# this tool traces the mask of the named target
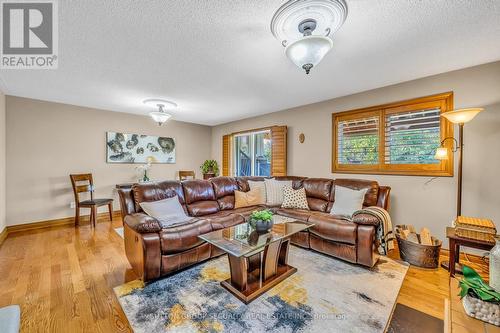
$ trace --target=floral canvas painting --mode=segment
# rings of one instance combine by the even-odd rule
[[[135,163],[139,164],[146,163],[166,163],[171,164],[175,163],[175,150],[176,146],[174,138],[134,134],[121,133],[117,132],[107,132],[107,163]]]

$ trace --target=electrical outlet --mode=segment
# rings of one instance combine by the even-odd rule
[[[70,208],[74,209],[75,207],[75,202],[70,202]]]

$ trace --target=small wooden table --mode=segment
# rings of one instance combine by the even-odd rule
[[[441,266],[449,271],[450,277],[454,276],[456,272],[461,272],[461,265],[459,264],[460,250],[460,246],[463,246],[488,251],[492,249],[495,245],[495,242],[490,242],[482,240],[467,238],[460,237],[455,234],[455,228],[451,227],[446,227],[446,236],[449,240],[449,262],[442,262]],[[454,265],[449,263],[455,263]]]
[[[231,278],[221,282],[222,286],[247,305],[252,301],[298,270],[288,264],[288,253],[291,235],[307,229],[313,225],[289,218],[290,222],[275,224],[269,232],[260,235],[246,223],[197,236],[227,253],[229,261]],[[275,219],[283,220],[282,216]]]

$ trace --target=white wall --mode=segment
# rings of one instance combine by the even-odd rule
[[[199,166],[210,157],[210,147],[211,131],[210,127],[181,122],[171,121],[160,127],[148,117],[87,108],[16,97],[6,96],[7,118],[7,225],[14,225],[73,216],[75,211],[69,207],[74,198],[69,177],[71,173],[93,173],[96,190],[96,197],[110,197],[115,199],[114,208],[119,210],[119,203],[114,184],[137,181],[137,175],[133,164],[106,164],[106,132],[110,131],[174,137],[176,141],[176,164],[154,164],[150,172],[150,177],[157,180],[176,179],[178,170],[193,170],[201,177]]]
[[[412,224],[419,228],[424,226],[429,227],[432,233],[444,240],[445,228],[453,220],[456,210],[456,193],[457,181],[456,177],[442,177],[434,179],[427,177],[331,174],[331,113],[338,112],[440,93],[454,90],[455,108],[472,107],[484,107],[485,111],[477,116],[472,122],[465,127],[463,202],[462,215],[485,217],[493,219],[500,230],[500,174],[500,62],[483,65],[433,76],[331,100],[217,126],[212,128],[212,158],[222,161],[222,136],[231,132],[274,125],[289,125],[288,140],[288,175],[335,178],[361,178],[377,180],[380,184],[392,186],[392,202],[391,213],[394,224]],[[300,144],[297,137],[303,132],[306,138],[304,143]]]
[[[0,90],[0,234],[6,226],[6,115],[5,100],[5,96]]]

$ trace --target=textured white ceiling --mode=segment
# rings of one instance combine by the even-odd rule
[[[60,0],[59,8],[59,70],[1,70],[0,84],[6,94],[130,113],[145,114],[151,109],[141,103],[145,98],[163,98],[175,101],[179,106],[173,117],[177,120],[212,125],[324,100],[465,67],[500,60],[500,0],[347,0],[349,12],[346,22],[334,37],[334,47],[331,53],[307,76],[284,56],[282,47],[270,32],[270,21],[274,12],[285,0],[169,0]]]

